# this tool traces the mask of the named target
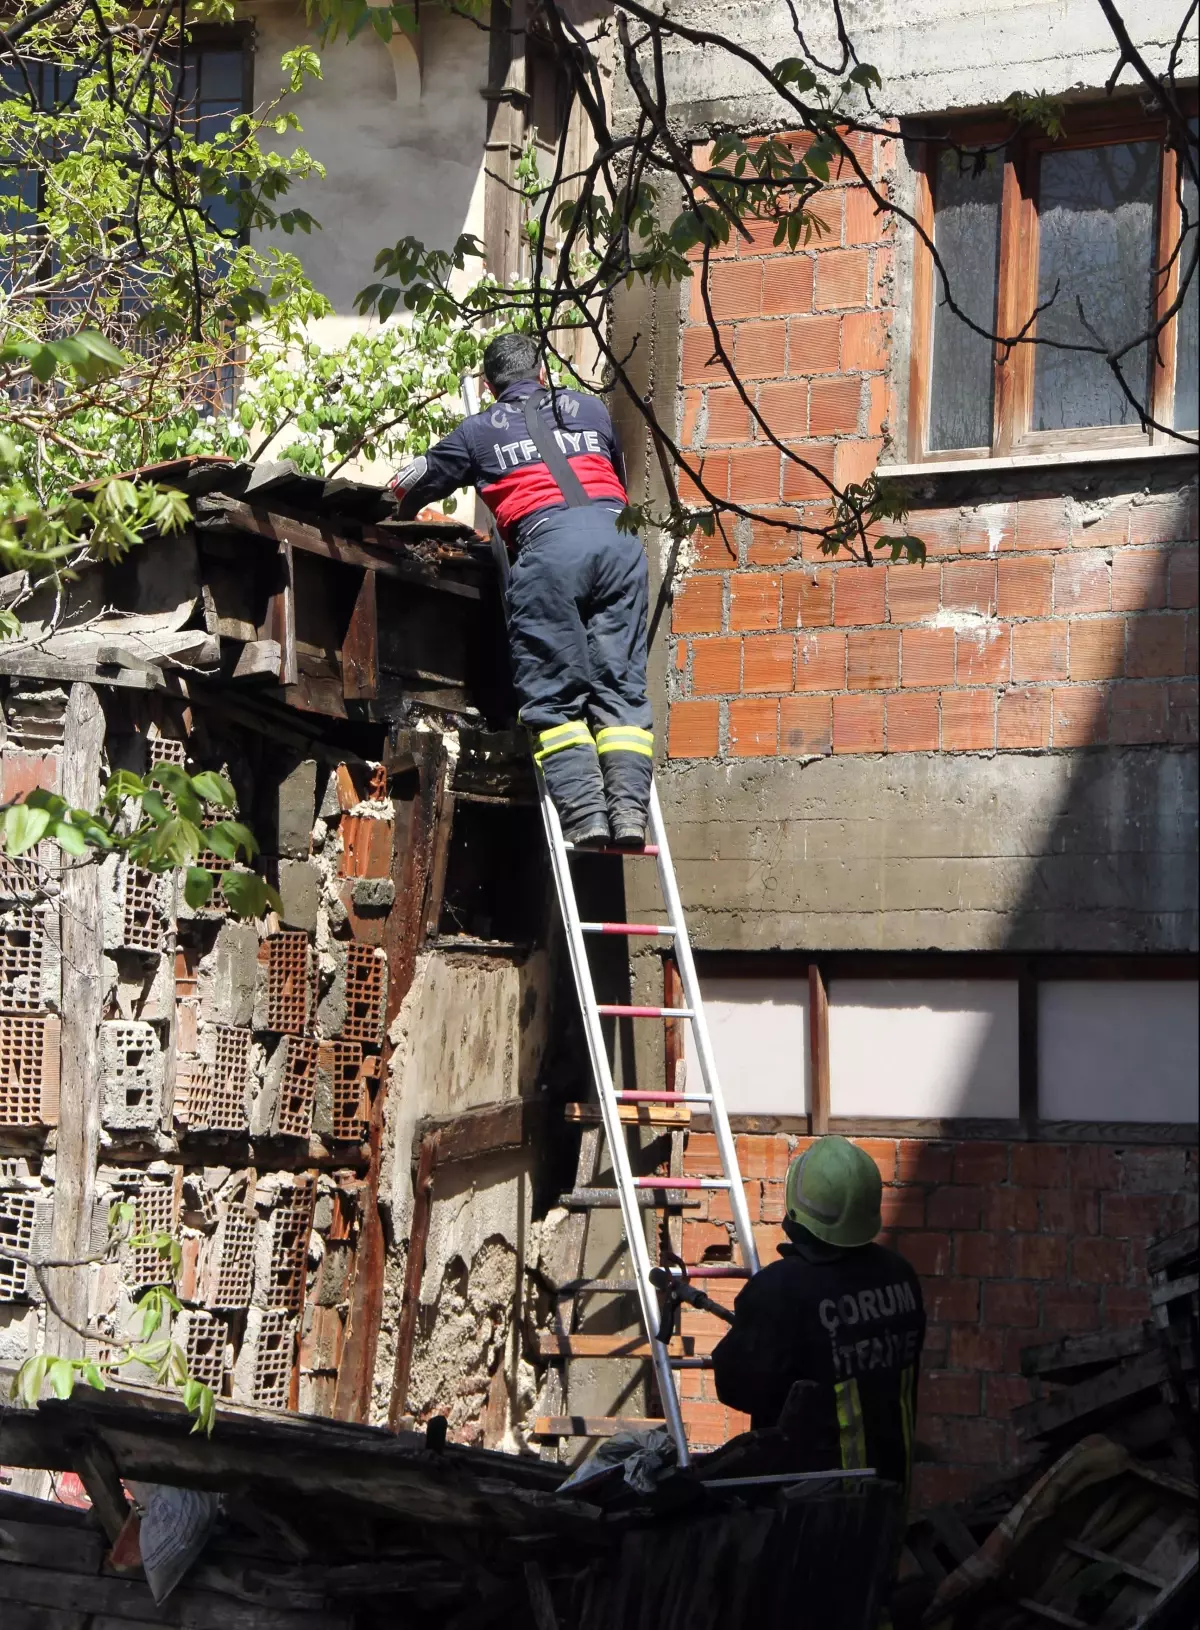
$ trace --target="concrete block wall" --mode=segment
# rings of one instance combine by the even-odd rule
[[[881,1241],[905,1255],[921,1276],[929,1325],[921,1375],[913,1491],[915,1510],[958,1498],[1019,1467],[1029,1450],[1011,1427],[1011,1411],[1033,1395],[1018,1362],[1021,1348],[1067,1335],[1128,1326],[1149,1317],[1145,1244],[1197,1218],[1197,1152],[1180,1146],[1026,1143],[877,1138],[855,1140],[875,1158],[885,1184]],[[782,1235],[784,1184],[789,1160],[813,1141],[805,1136],[743,1134],[736,1141],[762,1263],[774,1260]],[[681,1371],[688,1439],[697,1447],[715,1447],[748,1426],[748,1419],[718,1402],[711,1372]],[[727,1250],[732,1235],[728,1199],[713,1192],[684,1222],[683,1258],[692,1263]],[[691,1176],[720,1174],[712,1134],[690,1133],[684,1167]],[[685,1309],[683,1331],[699,1354],[709,1352],[725,1328],[715,1317]],[[713,1297],[730,1306],[740,1287],[737,1281],[711,1281],[705,1286]]]
[[[681,341],[682,440],[711,490],[751,508],[761,520],[727,520],[713,538],[696,537],[688,569],[675,588],[668,664],[669,754],[674,759],[756,760],[850,754],[1053,750],[1109,744],[1194,743],[1197,738],[1197,516],[1193,471],[1178,459],[932,479],[916,484],[908,527],[929,548],[926,567],[826,558],[814,538],[770,526],[772,516],[818,525],[829,517],[829,490],[771,446],[717,363],[696,277]],[[708,281],[713,311],[739,379],[777,436],[841,486],[904,457],[898,386],[907,363],[892,335],[907,313],[908,279],[897,275],[894,222],[876,215],[868,193],[843,172],[815,203],[826,230],[798,251],[776,250],[765,227],[713,257]],[[859,161],[886,191],[900,156],[894,139],[855,137]]]

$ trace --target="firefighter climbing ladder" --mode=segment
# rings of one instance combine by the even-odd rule
[[[671,1354],[669,1344],[658,1339],[660,1320],[649,1251],[642,1221],[642,1196],[647,1190],[665,1196],[678,1190],[727,1190],[741,1259],[740,1268],[689,1268],[695,1276],[749,1276],[758,1270],[757,1254],[734,1144],[722,1095],[656,788],[652,784],[649,811],[649,841],[643,850],[586,850],[655,861],[667,920],[656,924],[581,921],[571,871],[572,845],[564,839],[558,815],[538,772],[539,799],[584,1027],[605,1139],[608,1146],[634,1279],[629,1289],[635,1288],[666,1420],[682,1465],[689,1460],[676,1377],[677,1370],[704,1362]],[[709,1113],[722,1169],[721,1177],[634,1176],[621,1118],[621,1105],[652,1104],[695,1107]],[[691,1025],[692,1053],[698,1065],[699,1091],[685,1077],[682,1091],[616,1091],[601,1024],[604,1017],[685,1022]],[[588,953],[588,938],[595,935],[644,936],[669,940],[680,976],[684,1005],[672,1008],[598,1003]],[[589,1288],[625,1288],[622,1283],[604,1281]]]

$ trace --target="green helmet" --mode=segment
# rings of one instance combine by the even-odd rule
[[[881,1228],[882,1179],[878,1168],[871,1156],[841,1136],[827,1134],[790,1162],[786,1183],[786,1211],[789,1218],[822,1241],[837,1247],[852,1248],[869,1244]]]

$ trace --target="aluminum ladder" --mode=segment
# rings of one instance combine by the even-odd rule
[[[660,923],[624,923],[581,921],[570,865],[575,846],[564,839],[559,818],[539,768],[537,775],[539,800],[586,1038],[605,1139],[610,1155],[639,1305],[667,1425],[675,1442],[680,1466],[689,1460],[675,1371],[702,1365],[705,1361],[671,1356],[668,1344],[657,1339],[660,1316],[638,1193],[646,1191],[728,1190],[741,1261],[740,1269],[688,1268],[697,1277],[749,1277],[758,1271],[759,1263],[734,1143],[722,1095],[656,785],[652,784],[649,808],[649,840],[643,850],[586,848],[583,853],[619,855],[626,859],[654,858],[667,921]],[[697,1105],[710,1115],[722,1169],[722,1177],[634,1176],[619,1111],[622,1104]],[[600,1021],[606,1017],[690,1022],[701,1089],[694,1092],[685,1076],[683,1092],[616,1091]],[[671,1008],[599,1003],[596,997],[587,947],[588,938],[595,935],[644,936],[670,941],[679,973],[684,1006]]]

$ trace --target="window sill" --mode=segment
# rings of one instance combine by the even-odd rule
[[[1032,471],[1104,464],[1153,463],[1173,459],[1186,459],[1190,464],[1196,460],[1196,448],[1189,444],[1172,443],[1158,445],[1097,448],[1071,448],[1050,452],[1030,452],[1007,456],[960,459],[929,460],[921,462],[878,466],[876,472],[879,478],[898,479],[931,478],[964,474],[1001,473],[1025,470]]]

